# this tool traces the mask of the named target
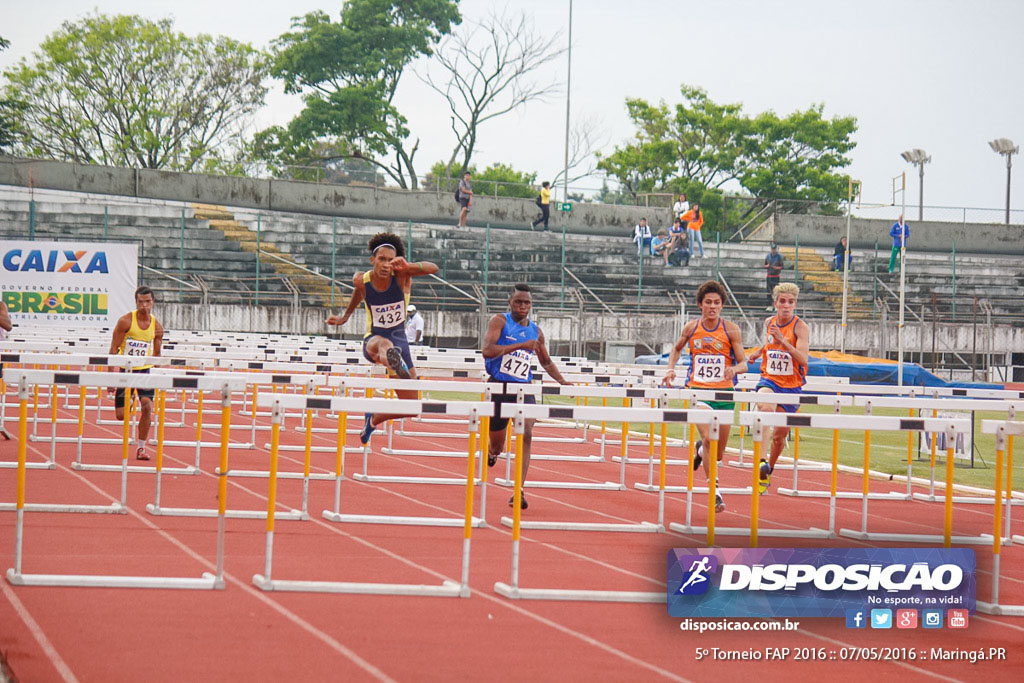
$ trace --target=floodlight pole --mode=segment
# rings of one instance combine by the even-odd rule
[[[848,308],[848,293],[849,261],[851,233],[851,218],[854,180],[848,176],[848,197],[846,229],[846,247],[842,256],[843,280],[842,318],[841,327],[841,352],[846,353],[847,314]]]
[[[919,222],[923,222],[923,195],[924,173],[924,167],[925,161],[923,160],[918,162],[919,172]]]
[[[906,175],[904,170],[902,174],[901,212],[900,221],[901,245],[899,257],[900,277],[898,330],[898,386],[903,386],[904,331],[905,307],[906,263],[905,259],[907,234],[905,217],[906,193]]]
[[[1010,203],[1011,181],[1012,153],[1006,153],[1007,173],[1006,195],[1005,218],[1005,223],[1008,227],[1010,224]]]
[[[569,0],[569,11],[567,65],[566,106],[565,143],[564,153],[563,184],[563,202],[568,202],[568,179],[569,157],[570,119],[571,68],[572,34],[572,26],[573,0]]]

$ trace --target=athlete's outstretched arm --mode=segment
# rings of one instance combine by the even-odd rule
[[[112,340],[108,354],[115,355],[120,352],[120,348],[131,325],[131,317],[129,313],[119,319],[113,331]]]
[[[354,290],[352,294],[347,308],[342,316],[330,315],[326,321],[330,325],[342,325],[346,323],[359,304],[363,301],[365,294],[363,279],[364,272],[356,272],[353,277],[353,284]]]
[[[436,264],[426,261],[421,261],[410,263],[403,257],[397,257],[390,262],[392,270],[401,275],[405,275],[409,277],[416,277],[434,274],[438,272],[439,268]]]
[[[539,362],[546,372],[559,383],[563,385],[567,385],[572,384],[563,378],[559,370],[550,357],[546,349],[546,342],[542,331],[538,330],[538,346],[536,350]]]
[[[662,384],[669,387],[676,376],[675,368],[683,349],[693,335],[696,325],[700,321],[691,321],[685,325],[676,343],[670,353],[668,361],[668,369],[664,378]]]

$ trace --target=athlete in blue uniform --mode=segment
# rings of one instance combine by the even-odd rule
[[[353,277],[354,291],[343,316],[332,315],[326,320],[329,325],[344,325],[360,303],[364,303],[367,316],[366,331],[363,342],[363,354],[370,362],[385,365],[390,373],[402,379],[416,378],[405,332],[405,325],[411,287],[411,278],[436,273],[439,266],[430,262],[409,263],[404,259],[405,251],[402,239],[392,233],[378,233],[371,238],[368,244],[372,269],[365,272],[356,272]],[[360,440],[365,446],[376,427],[388,420],[405,416],[401,415],[366,413]],[[418,392],[409,390],[396,390],[398,398],[416,400]]]
[[[515,284],[510,293],[508,313],[495,315],[489,321],[482,350],[489,382],[528,383],[532,381],[532,364],[534,353],[546,372],[559,383],[564,385],[571,384],[564,379],[546,351],[544,336],[537,324],[529,320],[532,303],[532,296],[528,284]],[[493,467],[502,449],[509,420],[503,417],[492,417],[490,423],[488,464]],[[537,420],[531,418],[524,421],[522,477],[525,482],[530,460],[533,426]],[[495,395],[492,399],[496,406],[505,403],[515,403],[516,397],[512,393]],[[520,503],[521,510],[529,507],[524,495]],[[535,403],[534,396],[527,396],[523,399],[528,403]],[[509,502],[510,507],[514,504],[514,495]]]

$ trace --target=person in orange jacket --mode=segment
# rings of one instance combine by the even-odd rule
[[[700,249],[700,257],[703,258],[704,254],[703,242],[701,234],[701,228],[704,222],[703,214],[700,209],[699,204],[694,203],[689,211],[683,214],[681,220],[686,223],[690,242],[690,250],[693,257],[697,257],[697,249],[698,245]]]

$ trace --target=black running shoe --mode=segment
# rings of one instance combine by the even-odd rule
[[[399,379],[410,379],[411,375],[407,366],[402,357],[401,352],[397,347],[392,347],[387,350],[386,355],[387,364],[394,372]]]
[[[759,492],[762,494],[766,492],[770,485],[772,469],[767,462],[762,460],[760,464],[759,473],[760,476],[759,481]]]
[[[494,454],[488,453],[487,462],[489,467],[493,467],[496,465],[499,454]]]
[[[521,500],[520,509],[525,511],[528,507],[528,504],[524,494],[521,494]],[[509,507],[514,507],[514,494],[509,501]]]
[[[702,441],[698,440],[695,446],[693,462],[693,467],[694,471],[701,467],[702,463],[702,457],[701,453],[702,445]]]

